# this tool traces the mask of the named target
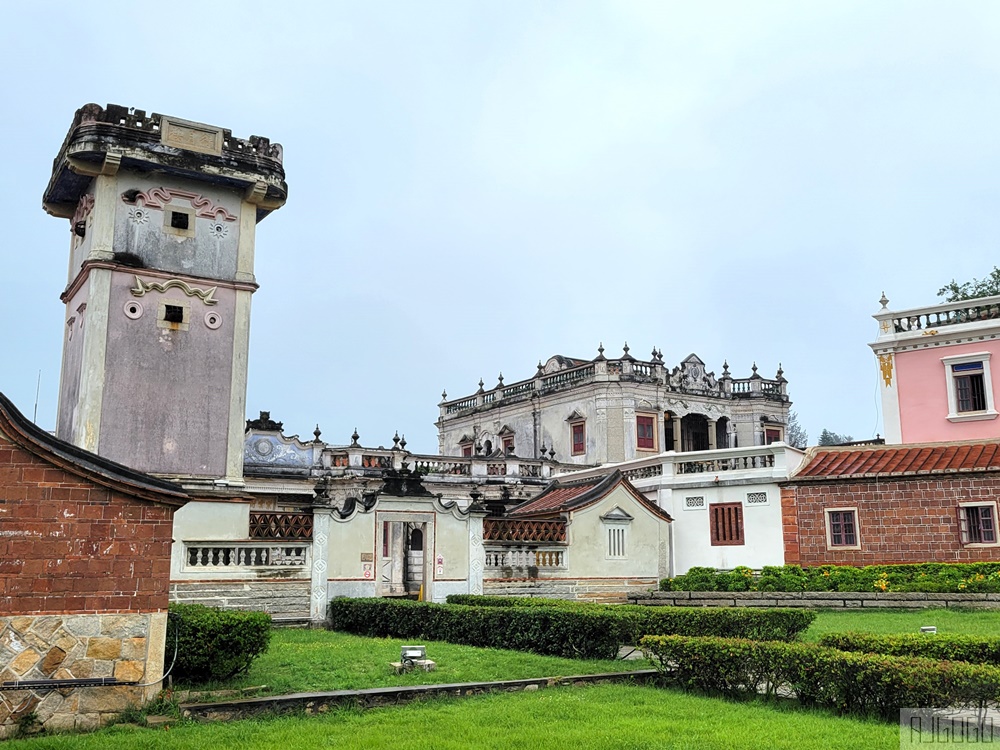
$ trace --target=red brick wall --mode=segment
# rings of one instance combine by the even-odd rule
[[[793,485],[782,488],[782,514],[785,536],[785,563],[812,566],[824,564],[862,565],[928,562],[967,562],[1000,559],[1000,547],[967,547],[962,545],[957,510],[959,503],[994,500],[1000,496],[1000,475],[962,475],[950,478],[919,477],[911,480],[832,482]],[[856,507],[861,550],[827,549],[825,509],[837,507]]]
[[[54,613],[114,613],[159,611],[167,608],[173,508],[132,498],[55,467],[13,444],[0,432],[0,613],[6,615]]]

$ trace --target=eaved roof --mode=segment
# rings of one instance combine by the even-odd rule
[[[890,446],[864,446],[818,447],[810,448],[802,464],[790,477],[788,481],[805,480],[830,480],[834,479],[904,477],[937,474],[1000,471],[1000,439],[987,440],[913,444]]]
[[[564,483],[554,479],[537,497],[508,510],[507,516],[513,518],[545,518],[584,508],[599,501],[620,485],[635,498],[637,502],[656,515],[667,521],[672,521],[671,516],[637,490],[618,469],[606,476]]]
[[[0,393],[0,431],[21,448],[66,471],[125,494],[159,503],[178,506],[184,504],[189,498],[188,493],[179,485],[171,481],[155,477],[114,462],[55,437],[38,427],[20,413],[10,400]]]

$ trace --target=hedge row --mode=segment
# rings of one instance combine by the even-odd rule
[[[830,708],[841,713],[897,720],[900,707],[928,708],[952,706],[982,708],[996,705],[1000,695],[1000,669],[993,666],[841,651],[805,643],[756,642],[744,640],[666,635],[644,637],[640,646],[658,658],[660,670],[668,684],[733,697],[786,696],[791,692],[803,705]]]
[[[757,575],[751,568],[739,567],[727,572],[720,572],[713,568],[694,567],[682,575],[660,581],[660,590],[689,591],[840,591],[854,592],[877,591],[942,593],[1000,593],[1000,562],[977,563],[934,563],[868,566],[864,567],[827,565],[811,568],[802,568],[796,565],[766,566]]]
[[[815,612],[807,611],[800,617],[798,609],[720,608],[709,609],[682,607],[665,607],[653,609],[646,606],[593,603],[574,600],[527,597],[507,597],[476,595],[449,595],[446,600],[450,604],[493,607],[551,607],[589,611],[602,611],[635,623],[629,632],[635,640],[623,641],[634,645],[643,634],[666,633],[693,635],[714,635],[722,637],[743,637],[756,640],[793,640],[815,620]]]
[[[272,632],[270,615],[259,612],[220,610],[199,604],[169,604],[169,611],[165,662],[168,667],[177,642],[177,659],[172,675],[177,678],[194,682],[213,680],[224,680],[248,670],[255,658],[267,650]]]
[[[404,600],[337,598],[330,603],[330,628],[367,636],[430,639],[475,646],[519,650],[576,658],[615,658],[622,644],[636,644],[643,635],[669,633],[700,634],[773,640],[792,639],[812,622],[816,614],[809,610],[718,608],[706,609],[626,606],[606,607],[581,607],[510,606],[484,607],[423,603]]]
[[[919,634],[881,635],[853,632],[828,634],[820,639],[821,645],[845,651],[873,653],[896,656],[924,657],[938,660],[957,661],[991,665],[1000,667],[1000,637],[984,637],[955,634]]]

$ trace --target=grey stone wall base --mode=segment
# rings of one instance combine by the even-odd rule
[[[310,613],[310,580],[280,581],[282,582],[264,580],[238,581],[191,582],[175,581],[170,583],[170,601],[176,603],[200,604],[225,609],[260,611],[270,613],[276,623],[288,622],[294,623],[308,620]]]

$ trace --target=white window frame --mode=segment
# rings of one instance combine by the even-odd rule
[[[976,548],[1000,546],[1000,526],[998,526],[998,509],[997,502],[993,500],[981,500],[977,501],[966,501],[958,503],[959,511],[959,522],[960,540],[963,547]],[[994,537],[995,541],[991,542],[973,542],[967,541],[968,537],[967,523],[964,510],[965,508],[974,507],[982,507],[987,506],[991,507],[993,511]]]
[[[633,518],[617,507],[608,514],[601,516],[602,528],[604,533],[605,555],[605,560],[623,560],[628,559],[628,553],[630,542],[630,528]],[[617,554],[612,554],[617,550]]]
[[[824,516],[827,547],[828,551],[847,550],[861,550],[860,518],[857,507],[831,507],[829,508],[824,508]],[[853,512],[854,516],[855,532],[855,544],[851,545],[834,545],[832,541],[832,528],[830,516],[831,512]]]
[[[991,352],[978,352],[940,358],[945,369],[948,405],[949,412],[946,418],[952,422],[958,422],[988,420],[996,419],[1000,415],[995,409],[993,393],[993,384],[990,367]],[[952,366],[960,364],[974,363],[981,362],[983,367],[982,376],[986,405],[986,409],[982,411],[966,412],[959,412],[955,379]]]

